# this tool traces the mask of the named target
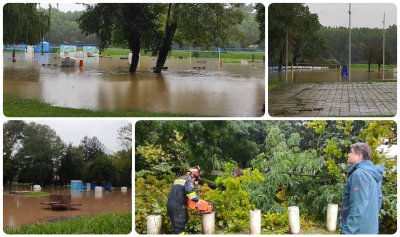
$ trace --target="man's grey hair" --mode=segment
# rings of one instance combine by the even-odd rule
[[[357,155],[362,155],[362,156],[364,160],[369,160],[371,157],[371,152],[372,154],[371,147],[367,144],[369,143],[363,143],[359,142],[359,143],[352,144],[351,147]]]

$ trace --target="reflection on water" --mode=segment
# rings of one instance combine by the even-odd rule
[[[98,194],[93,191],[89,192],[77,190],[70,191],[69,189],[45,189],[44,191],[51,193],[71,193],[72,197],[72,203],[81,203],[83,206],[77,206],[69,210],[50,210],[47,206],[39,204],[42,202],[48,202],[49,197],[29,197],[29,196],[9,194],[3,195],[3,221],[4,227],[14,227],[26,224],[32,224],[56,219],[54,218],[63,219],[70,218],[75,216],[94,215],[98,215],[102,213],[113,211],[118,212],[131,210],[132,203],[131,192],[123,193],[118,189],[113,192],[103,192]]]
[[[329,69],[331,70],[293,70],[293,75],[291,70],[288,71],[287,79],[288,83],[297,82],[345,82],[348,80],[346,77],[342,77],[340,69],[335,70]],[[363,70],[352,70],[351,73],[351,78],[350,78],[352,82],[380,81],[384,78],[382,73],[374,72],[367,72]],[[286,75],[285,71],[270,71],[268,74],[268,80],[279,80],[286,81]],[[397,79],[397,73],[393,73],[393,70],[386,70],[385,73],[385,79]]]
[[[155,74],[150,71],[155,64],[155,58],[143,57],[136,73],[128,73],[128,61],[117,56],[110,58],[89,58],[85,60],[83,69],[75,68],[60,67],[60,60],[57,54],[47,54],[43,56],[35,54],[34,58],[25,58],[20,54],[16,63],[12,63],[10,54],[4,53],[4,93],[24,98],[35,98],[57,106],[112,111],[138,111],[184,113],[211,116],[260,116],[264,113],[260,110],[264,102],[265,89],[265,81],[264,64],[258,63],[244,65],[238,64],[224,64],[221,68],[215,59],[168,59],[165,66],[169,68],[161,74]],[[200,65],[206,69],[192,69]]]

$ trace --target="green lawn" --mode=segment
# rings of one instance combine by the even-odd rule
[[[123,213],[110,213],[104,214],[97,216],[91,216],[79,217],[64,221],[55,221],[57,222],[28,225],[23,226],[17,229],[12,229],[4,228],[4,232],[7,234],[129,234],[132,229],[132,212],[125,212]]]
[[[263,52],[226,52],[221,54],[221,57],[224,63],[239,63],[243,60],[252,60],[252,56],[254,53],[254,60],[261,62],[265,53]],[[192,51],[192,58],[218,58],[218,52],[198,51]],[[130,51],[129,49],[123,49],[111,48],[104,51],[104,55],[128,55]],[[189,58],[191,51],[185,50],[172,50],[169,55],[169,56],[174,58],[179,57]],[[142,52],[140,56],[152,56],[150,52],[146,53]]]
[[[3,108],[5,116],[12,117],[80,117],[190,117],[188,116],[194,117],[194,115],[184,114],[161,113],[143,112],[137,111],[133,112],[111,111],[96,111],[85,109],[75,109],[55,106],[45,103],[39,101],[35,99],[24,99],[11,96],[7,95],[3,95]]]
[[[282,81],[275,81],[277,80],[271,81],[269,79],[268,84],[268,91],[270,91],[274,89],[282,86],[283,84],[284,86],[284,82]]]
[[[368,69],[368,64],[351,64],[351,70],[363,70],[367,71]],[[376,64],[371,64],[370,70],[372,71],[376,71],[376,73],[378,69],[378,65]],[[392,70],[392,69],[397,67],[397,65],[385,65],[385,70]],[[382,66],[381,64],[381,68],[382,70]]]
[[[23,195],[28,196],[47,196],[50,194],[47,192],[28,192],[30,193],[26,193]]]

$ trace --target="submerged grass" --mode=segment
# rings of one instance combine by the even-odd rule
[[[47,196],[50,194],[46,192],[28,192],[23,195],[28,196]]]
[[[91,216],[79,217],[75,218],[65,221],[59,221],[50,223],[46,223],[31,225],[24,225],[17,229],[4,228],[4,232],[7,234],[129,234],[132,229],[132,214],[130,211],[121,213],[113,212],[96,216]]]
[[[8,95],[3,95],[3,105],[4,115],[10,117],[78,117],[186,117],[190,116],[195,117],[194,115],[184,114],[163,113],[143,112],[138,111],[138,112],[128,111],[130,112],[118,111],[96,111],[85,109],[77,109],[54,106],[46,103],[41,102],[35,99],[23,99]]]

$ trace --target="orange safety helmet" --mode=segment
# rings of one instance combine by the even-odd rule
[[[187,172],[190,172],[193,176],[194,177],[196,178],[194,179],[198,181],[200,178],[200,167],[198,166],[194,166],[196,167],[191,167],[187,169]]]

